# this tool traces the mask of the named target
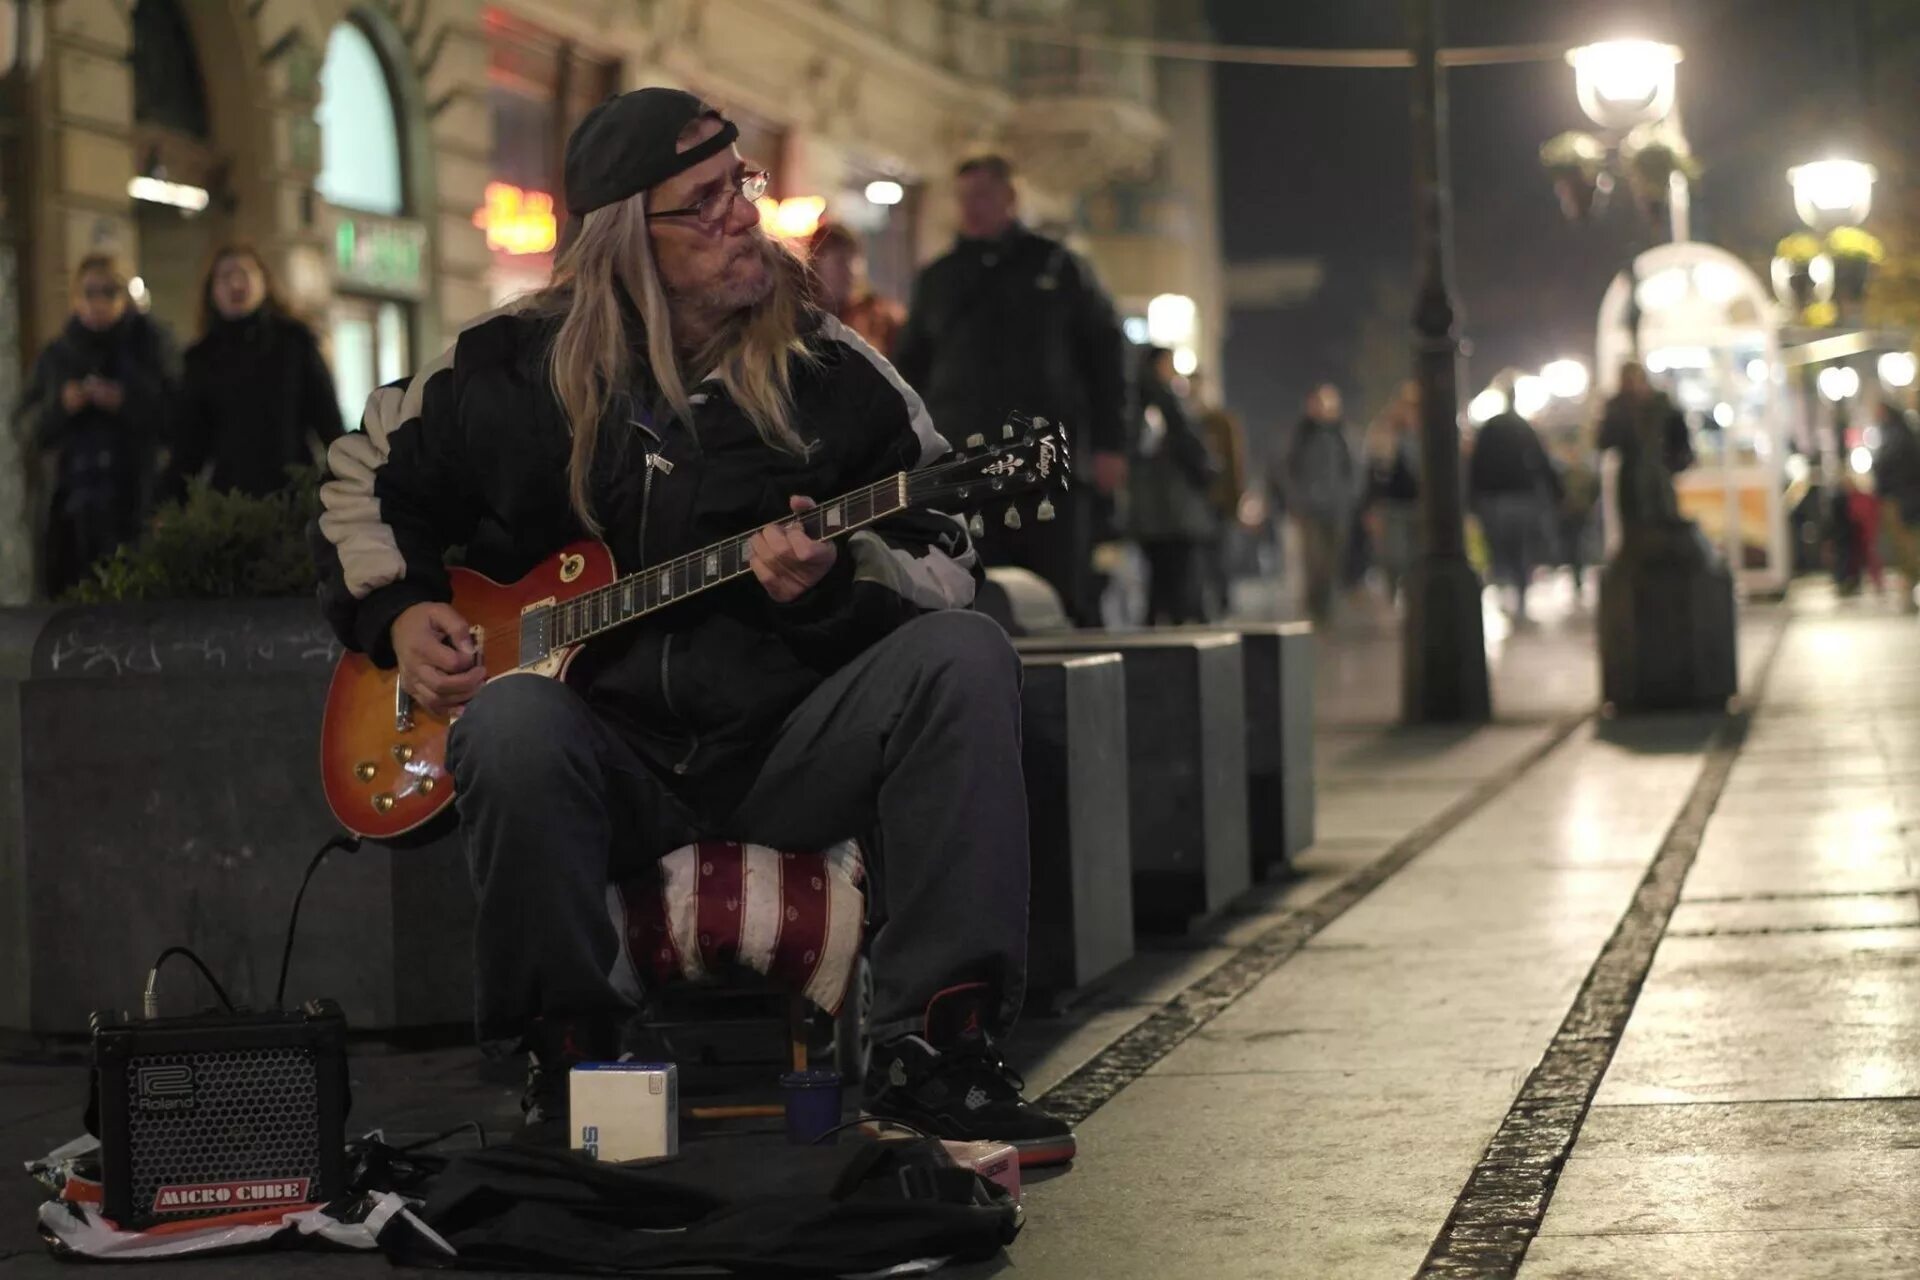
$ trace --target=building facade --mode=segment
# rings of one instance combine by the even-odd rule
[[[72,267],[89,252],[120,253],[140,278],[136,295],[186,343],[198,332],[201,278],[218,245],[250,243],[267,259],[290,306],[323,335],[349,424],[368,391],[438,351],[463,322],[545,282],[561,232],[560,159],[569,129],[607,93],[656,83],[686,87],[720,104],[741,124],[743,151],[776,175],[767,217],[791,234],[831,216],[863,234],[875,287],[905,301],[915,268],[945,248],[952,234],[951,169],[969,154],[998,149],[1021,168],[1028,219],[1065,232],[1089,255],[1139,329],[1155,296],[1192,298],[1197,359],[1216,368],[1222,310],[1213,202],[1211,94],[1204,65],[1156,65],[1139,51],[1071,44],[1069,30],[1194,30],[1200,0],[298,0],[0,0],[9,70],[0,82],[0,345],[0,392],[9,423],[18,371],[64,322]],[[0,601],[23,599],[23,500],[0,490]],[[32,462],[9,433],[7,464]]]

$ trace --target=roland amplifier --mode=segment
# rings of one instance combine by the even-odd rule
[[[290,1207],[333,1199],[345,1190],[344,1124],[348,1105],[344,1017],[332,1001],[316,1001],[288,1012],[228,1013],[133,1021],[96,1013],[94,1021],[94,1070],[105,1216],[125,1227],[141,1228],[170,1221]]]

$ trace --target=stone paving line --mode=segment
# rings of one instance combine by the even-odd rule
[[[1822,592],[1802,592],[1783,650],[1631,1017],[1520,1274],[1524,1277],[1912,1277],[1920,1270],[1920,889],[1920,629],[1870,602],[1839,604]]]

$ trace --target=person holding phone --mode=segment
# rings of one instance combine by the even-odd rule
[[[158,456],[175,374],[175,352],[165,331],[130,304],[128,272],[109,254],[85,256],[75,271],[72,294],[73,313],[65,327],[37,358],[20,409],[23,437],[54,456],[51,512],[46,532],[43,586],[48,595],[56,598],[86,578],[91,566],[140,534],[153,500]]]

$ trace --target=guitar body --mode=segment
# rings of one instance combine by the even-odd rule
[[[382,841],[414,830],[441,814],[454,798],[454,785],[445,763],[450,720],[410,705],[399,695],[397,670],[382,670],[362,654],[348,653],[339,661],[328,692],[321,736],[321,772],[326,800],[340,824],[359,836]],[[464,568],[451,568],[452,607],[475,628],[490,679],[562,676],[577,647],[559,648],[523,669],[519,654],[522,616],[543,604],[562,603],[616,581],[613,556],[604,544],[579,542],[543,560],[537,568],[515,583],[502,584]]]

